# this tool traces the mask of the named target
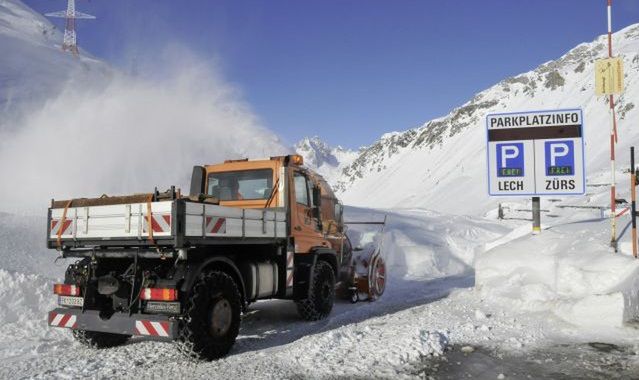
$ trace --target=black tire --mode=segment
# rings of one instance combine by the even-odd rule
[[[81,330],[72,330],[73,337],[79,342],[87,347],[100,349],[118,346],[124,344],[130,337],[130,335],[126,335],[110,333]]]
[[[297,301],[296,302],[298,312],[303,319],[311,321],[319,320],[327,317],[330,313],[334,304],[335,292],[335,277],[334,272],[330,264],[324,261],[318,261],[315,266],[312,278],[311,288],[307,298]]]
[[[201,360],[212,360],[217,359],[227,354],[233,345],[239,332],[241,313],[241,296],[235,281],[228,274],[218,271],[212,271],[201,275],[193,287],[186,305],[184,321],[181,323],[177,345],[178,350],[190,358]]]

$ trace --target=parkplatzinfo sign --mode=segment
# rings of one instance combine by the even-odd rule
[[[580,109],[541,111],[514,113],[490,114],[486,116],[488,148],[487,154],[489,194],[496,196],[568,195],[585,193],[585,179],[583,133],[583,115]]]

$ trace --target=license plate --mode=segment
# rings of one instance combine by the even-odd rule
[[[158,302],[148,301],[145,308],[145,311],[151,313],[158,313],[179,314],[180,312],[180,302]]]
[[[59,296],[58,303],[60,305],[67,306],[71,306],[82,307],[84,302],[84,301],[83,297],[62,296]]]

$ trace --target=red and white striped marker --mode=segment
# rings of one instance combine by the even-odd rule
[[[207,216],[205,220],[206,221],[205,226],[205,233],[210,234],[216,234],[214,233],[225,234],[226,232],[226,218],[222,217],[215,217]]]
[[[616,234],[616,178],[615,171],[616,167],[615,162],[615,145],[618,140],[615,110],[614,96],[610,93],[609,98],[609,102],[612,120],[610,135],[610,149],[611,171],[610,197],[611,203],[611,211],[610,215],[611,225],[611,244],[617,251]],[[607,0],[607,13],[608,35],[608,57],[613,58],[612,49],[612,16],[611,12],[612,0]]]
[[[287,251],[287,255],[286,276],[286,288],[291,287],[293,286],[294,278],[294,252],[290,251]]]
[[[59,233],[60,228],[62,228],[62,233],[59,235],[65,235],[70,234],[73,232],[68,229],[70,228],[72,224],[72,220],[65,220],[64,225],[63,222],[62,224],[60,219],[52,219],[51,222],[51,226],[50,231],[52,235],[58,235]]]
[[[151,221],[153,232],[156,233],[171,232],[171,215],[151,215]],[[144,221],[144,232],[148,232],[148,220],[145,216]]]
[[[150,336],[154,336],[169,337],[169,322],[160,322],[145,320],[137,320],[135,323],[135,331],[137,335]]]
[[[77,319],[76,315],[51,312],[49,314],[49,325],[54,327],[77,328]]]

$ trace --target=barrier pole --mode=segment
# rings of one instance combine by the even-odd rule
[[[614,97],[611,93],[609,96],[609,102],[612,119],[610,135],[610,147],[611,169],[611,181],[610,185],[611,211],[610,215],[611,227],[611,245],[617,253],[616,221],[616,189],[615,166],[615,144],[617,140],[616,119],[614,104]],[[608,35],[608,57],[612,59],[612,31],[611,12],[612,0],[607,0],[607,13]]]

